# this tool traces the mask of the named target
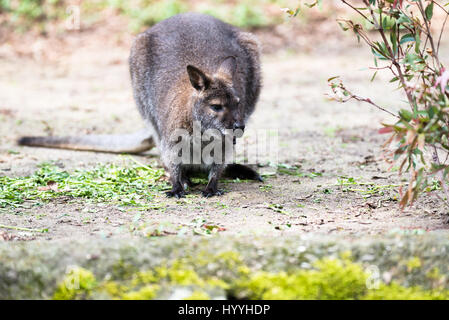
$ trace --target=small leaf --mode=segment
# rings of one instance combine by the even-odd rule
[[[413,118],[413,113],[408,110],[403,109],[402,108],[399,112],[400,117],[404,120],[408,122]]]
[[[397,77],[392,78],[389,82],[392,83],[399,80],[399,78]]]
[[[433,1],[426,7],[425,12],[425,13],[427,20],[431,20],[433,16],[434,1],[433,3]]]
[[[384,134],[393,132],[395,130],[391,127],[385,127],[378,130],[379,135],[380,134]]]
[[[400,42],[401,45],[408,42],[414,42],[415,40],[415,36],[414,38],[413,34],[407,34],[403,36],[402,35]]]

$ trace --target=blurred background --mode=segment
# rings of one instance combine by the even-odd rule
[[[335,33],[335,19],[341,11],[348,12],[338,1],[328,0],[319,10],[309,10],[303,5],[297,17],[292,19],[283,9],[288,8],[294,10],[300,6],[300,0],[250,0],[236,1],[214,0],[133,0],[129,1],[119,0],[96,0],[92,1],[70,0],[0,0],[0,54],[4,56],[13,53],[41,58],[56,59],[58,55],[71,50],[67,46],[81,46],[91,39],[98,44],[106,43],[120,45],[129,45],[129,38],[158,22],[178,13],[193,11],[212,15],[234,25],[250,30],[258,34],[264,45],[264,52],[269,53],[278,50],[311,50],[311,46],[321,46],[320,39],[311,40],[308,36],[315,37],[320,34],[323,38],[333,32],[333,37],[327,37],[326,42],[336,42],[341,34]],[[49,45],[52,50],[44,50]]]

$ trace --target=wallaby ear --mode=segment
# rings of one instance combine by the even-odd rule
[[[210,81],[210,80],[202,71],[195,67],[191,65],[187,65],[187,70],[189,77],[191,83],[194,88],[199,91],[205,90],[209,87]]]
[[[216,76],[232,81],[236,68],[236,58],[232,56],[229,56],[222,61],[216,73]]]

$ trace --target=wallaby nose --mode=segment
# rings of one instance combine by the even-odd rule
[[[244,131],[245,127],[245,125],[241,123],[235,123],[233,127],[234,130],[240,129],[240,130]]]

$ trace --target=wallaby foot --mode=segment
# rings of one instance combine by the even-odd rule
[[[167,192],[166,191],[166,196],[169,197],[176,197],[177,199],[185,197],[186,193],[183,185],[178,178],[174,178],[173,180],[172,178],[172,190]],[[175,172],[177,173],[179,172],[179,168],[177,168]],[[173,177],[178,177],[178,174],[174,175],[171,176]]]
[[[225,193],[221,190],[216,189],[214,190],[211,188],[206,188],[202,193],[203,196],[207,198],[215,196],[220,196],[224,194]]]
[[[187,193],[183,190],[185,189],[176,189],[174,188],[170,191],[166,192],[166,196],[169,197],[176,197],[177,199],[184,198],[186,194]]]

